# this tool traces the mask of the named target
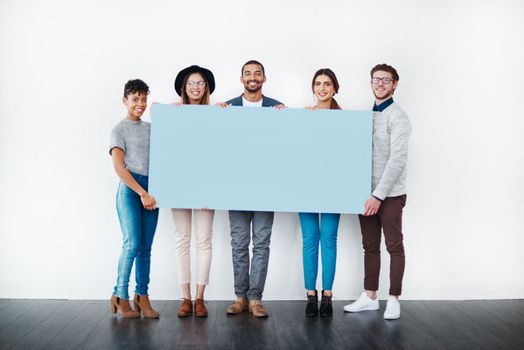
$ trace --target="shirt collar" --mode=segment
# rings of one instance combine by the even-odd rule
[[[377,105],[375,101],[372,111],[377,112],[382,112],[388,107],[392,104],[394,103],[393,97],[392,97],[387,100]]]

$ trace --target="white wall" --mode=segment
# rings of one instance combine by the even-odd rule
[[[313,103],[309,85],[315,69],[328,66],[337,73],[341,86],[339,102],[346,109],[368,109],[372,103],[368,72],[375,63],[388,62],[397,68],[401,78],[395,100],[409,113],[413,127],[409,156],[408,199],[404,220],[407,261],[403,298],[410,299],[524,298],[524,230],[521,223],[524,211],[524,88],[524,3],[520,1],[414,1],[266,1],[251,5],[244,1],[38,1],[4,0],[0,2],[0,298],[108,298],[113,287],[121,240],[114,202],[117,180],[107,151],[109,131],[126,113],[120,101],[124,83],[131,78],[143,78],[152,89],[150,101],[170,102],[175,96],[172,84],[177,71],[193,63],[212,68],[218,84],[213,100],[220,101],[240,94],[239,71],[243,62],[254,57],[266,65],[268,81],[264,88],[265,94],[282,100],[291,108]],[[269,271],[265,294],[266,299],[303,299],[300,231],[296,214],[276,214]],[[357,217],[344,215],[341,221],[335,294],[339,298],[355,298],[362,289],[363,258]],[[156,299],[176,299],[182,295],[176,281],[173,224],[168,210],[162,208],[153,250],[151,294]],[[216,213],[211,283],[206,296],[210,299],[233,299],[233,281],[227,215]],[[381,276],[381,297],[387,295],[388,266],[386,250]]]

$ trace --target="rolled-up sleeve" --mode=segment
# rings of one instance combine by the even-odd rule
[[[117,126],[111,130],[110,136],[109,153],[111,155],[113,148],[117,147],[121,149],[125,152],[126,152],[124,135],[122,129]]]

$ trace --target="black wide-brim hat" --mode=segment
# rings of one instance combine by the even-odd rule
[[[177,75],[174,84],[175,89],[178,95],[181,96],[181,90],[184,79],[188,74],[195,73],[199,73],[203,75],[207,81],[210,90],[210,94],[212,94],[215,88],[215,81],[213,73],[209,70],[205,68],[201,67],[197,65],[193,65],[180,71]]]

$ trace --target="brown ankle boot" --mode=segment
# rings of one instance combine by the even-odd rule
[[[179,308],[176,316],[183,317],[191,316],[193,312],[193,308],[192,301],[184,298],[182,303]]]
[[[139,313],[142,312],[143,316],[147,318],[159,318],[159,313],[155,310],[152,307],[150,303],[149,297],[146,295],[141,295],[135,294],[134,299],[134,304],[135,308]]]
[[[208,316],[208,312],[205,306],[204,300],[202,299],[196,299],[195,302],[194,313],[196,317],[204,317]]]
[[[140,313],[136,311],[133,310],[130,305],[129,300],[122,299],[116,296],[112,295],[110,300],[111,306],[111,312],[114,314],[118,313],[122,318],[136,318],[140,317]]]
[[[242,312],[247,309],[248,303],[248,298],[238,297],[233,304],[229,305],[227,309],[226,310],[227,314],[237,314]]]

